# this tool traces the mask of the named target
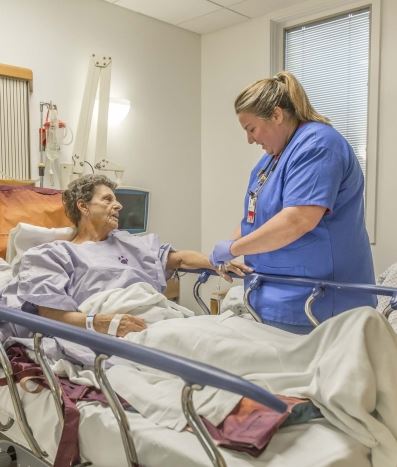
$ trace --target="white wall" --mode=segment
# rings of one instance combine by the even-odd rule
[[[267,68],[269,62],[268,23],[264,17],[204,36],[202,40],[202,223],[202,249],[209,251],[214,242],[220,239],[229,238],[231,231],[241,218],[243,197],[251,168],[261,153],[259,149],[249,146],[234,114],[233,104],[234,99],[243,87],[258,79],[269,75]],[[397,262],[397,222],[395,212],[397,161],[395,145],[395,128],[397,93],[395,82],[397,70],[395,55],[397,36],[394,20],[397,14],[397,3],[393,0],[382,0],[381,52],[379,122],[379,135],[376,242],[373,248],[376,272],[380,272],[393,262]],[[219,207],[213,201],[217,200]]]
[[[233,229],[239,225],[243,210],[243,200],[250,171],[262,153],[255,147],[248,145],[242,130],[234,112],[234,100],[240,90],[255,79],[264,76],[266,63],[264,54],[266,37],[266,25],[264,19],[260,18],[214,33],[203,36],[202,41],[202,224],[202,251],[210,251],[214,241],[229,237]]]
[[[397,33],[395,21],[397,14],[397,3],[393,0],[382,0],[381,50],[380,64],[379,101],[378,152],[377,210],[376,229],[376,243],[373,248],[376,269],[379,273],[392,263],[397,261],[397,218],[396,211],[397,207],[396,200],[397,151],[396,146],[396,115],[397,93],[396,81],[397,69],[396,53],[397,45]]]
[[[89,59],[92,53],[109,56],[113,58],[111,96],[130,99],[132,108],[126,120],[118,127],[109,129],[108,150],[114,161],[126,165],[124,183],[151,190],[151,215],[150,230],[159,233],[163,241],[170,241],[178,248],[200,249],[200,195],[201,189],[200,166],[200,68],[200,36],[164,23],[99,0],[0,0],[0,62],[33,69],[34,89],[31,99],[31,121],[33,177],[37,176],[39,112],[39,101],[52,101],[58,105],[59,114],[75,131],[79,114]],[[63,149],[63,159],[71,156],[71,146]]]

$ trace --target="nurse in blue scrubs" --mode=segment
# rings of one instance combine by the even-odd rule
[[[272,78],[258,81],[243,90],[235,101],[235,109],[250,144],[256,143],[266,152],[251,173],[244,205],[244,216],[237,234],[232,239],[217,242],[210,256],[211,263],[218,266],[240,255],[245,255],[245,262],[257,272],[332,280],[342,282],[374,283],[374,271],[369,241],[364,221],[364,179],[358,160],[346,139],[332,127],[328,119],[317,113],[311,105],[303,88],[291,73],[281,72]],[[288,285],[268,283],[250,294],[251,303],[265,323],[296,333],[308,333],[313,329],[304,312],[304,303],[312,289]],[[365,305],[376,306],[376,298],[368,294],[356,294],[327,290],[324,296],[316,300],[313,306],[314,315],[321,321],[346,310]]]

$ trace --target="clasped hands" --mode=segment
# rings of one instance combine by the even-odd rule
[[[214,248],[209,257],[209,261],[216,269],[219,275],[229,282],[233,282],[231,276],[226,273],[228,272],[232,272],[241,277],[244,277],[246,273],[250,273],[254,270],[243,263],[233,260],[237,257],[231,253],[231,247],[234,241],[232,240],[224,240],[217,243]]]
[[[209,261],[214,267],[219,275],[228,282],[232,282],[232,278],[228,273],[232,272],[240,277],[244,277],[246,273],[251,273],[253,269],[242,263],[234,260],[235,257],[230,250],[233,240],[225,240],[217,243],[209,257]],[[123,337],[130,332],[138,332],[146,329],[146,323],[142,318],[126,314],[124,314],[121,319],[117,331],[117,337]],[[97,314],[94,319],[94,326],[96,331],[107,333],[109,325],[113,315],[105,314]]]

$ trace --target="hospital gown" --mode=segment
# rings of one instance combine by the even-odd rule
[[[90,241],[78,244],[62,240],[44,244],[30,249],[24,254],[18,274],[3,291],[2,300],[6,305],[32,312],[37,311],[37,305],[67,311],[76,311],[81,303],[93,294],[107,289],[122,288],[137,282],[147,282],[159,291],[165,290],[166,282],[166,274],[165,269],[169,252],[173,250],[169,244],[161,244],[157,235],[134,236],[125,231],[114,230],[105,240],[97,242]]]

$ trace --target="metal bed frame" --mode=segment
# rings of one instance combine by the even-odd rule
[[[34,332],[34,347],[37,358],[41,366],[55,402],[60,423],[63,424],[61,388],[42,351],[41,343],[43,335],[61,338],[87,346],[97,354],[95,361],[95,373],[99,384],[118,422],[127,459],[127,466],[138,466],[138,458],[125,414],[117,397],[110,385],[104,372],[104,362],[112,355],[131,360],[181,377],[185,383],[182,393],[182,407],[188,423],[199,440],[214,466],[225,467],[226,463],[195,410],[192,399],[193,393],[207,385],[226,390],[247,397],[270,407],[278,412],[283,413],[287,408],[286,404],[267,391],[234,375],[205,364],[120,340],[111,336],[94,333],[65,324],[60,324],[50,319],[18,312],[11,308],[0,306],[0,321],[10,322],[24,326]],[[49,455],[41,449],[31,430],[14,380],[12,367],[4,348],[0,344],[0,364],[6,377],[15,413],[15,418],[30,448],[31,453],[23,447],[6,440],[0,442],[0,453],[10,452],[11,445],[15,451],[9,455],[11,467],[12,458],[16,456],[20,466],[42,467],[51,465],[46,459]],[[13,424],[15,419],[9,418],[6,424],[0,424],[0,432],[6,432]]]
[[[305,303],[304,310],[306,315],[313,326],[317,327],[320,323],[313,313],[312,306],[316,299],[325,293],[326,289],[332,289],[357,292],[375,295],[382,295],[391,297],[390,301],[386,309],[381,313],[388,319],[392,311],[397,309],[397,288],[369,284],[353,283],[344,283],[327,280],[306,278],[291,276],[273,275],[254,272],[244,277],[250,279],[249,284],[244,293],[244,305],[255,321],[262,322],[262,320],[251,305],[249,298],[251,293],[259,287],[263,286],[267,283],[290,284],[303,287],[311,287],[312,291]],[[205,314],[211,314],[211,312],[201,297],[200,292],[201,286],[207,282],[210,276],[218,275],[215,271],[204,269],[194,271],[187,269],[181,269],[180,272],[192,273],[194,272],[199,274],[193,288],[193,293],[196,300]],[[235,278],[242,278],[234,274],[229,274]]]
[[[0,321],[18,324],[30,329],[34,334],[34,350],[54,400],[59,422],[63,427],[62,389],[47,360],[42,349],[42,336],[58,337],[87,346],[96,353],[95,366],[95,374],[101,389],[106,398],[119,426],[128,466],[139,466],[138,458],[125,413],[104,372],[104,362],[113,355],[127,359],[179,376],[185,382],[181,397],[182,408],[187,422],[207,454],[212,465],[216,467],[226,467],[226,463],[194,408],[192,397],[194,392],[208,385],[242,395],[268,406],[280,413],[286,412],[287,405],[267,391],[241,378],[211,366],[154,349],[123,341],[111,336],[86,331],[67,324],[60,324],[50,319],[18,312],[11,308],[0,306]],[[51,465],[47,460],[48,454],[41,449],[31,430],[14,380],[12,367],[3,345],[0,342],[0,365],[5,374],[17,422],[30,450],[4,437],[0,442],[0,467],[13,466],[16,459],[18,466],[42,467]],[[397,309],[397,288],[370,285],[366,284],[342,283],[304,278],[251,273],[249,285],[244,293],[244,305],[255,320],[261,322],[260,317],[250,305],[249,296],[252,291],[268,282],[294,284],[298,286],[312,287],[312,292],[305,303],[305,312],[314,327],[319,325],[317,318],[313,315],[311,307],[316,298],[322,294],[327,288],[373,294],[391,296],[390,304],[384,313],[387,319],[392,310]],[[180,272],[189,272],[200,273],[192,291],[198,303],[206,314],[211,314],[200,295],[200,287],[216,272],[208,270],[183,270]],[[15,420],[10,417],[6,424],[0,423],[0,432],[4,433],[11,428]],[[74,466],[81,467],[91,465],[87,462]]]

